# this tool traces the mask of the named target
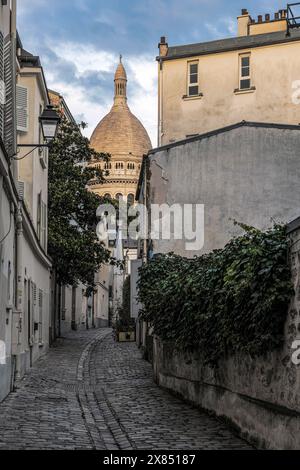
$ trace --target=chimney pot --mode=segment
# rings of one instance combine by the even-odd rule
[[[286,17],[286,10],[282,9],[281,11],[280,9],[280,15],[281,19],[285,19]]]
[[[270,14],[266,14],[265,17],[265,21],[268,22],[270,21]]]
[[[164,36],[162,36],[160,40],[160,44],[165,44],[166,42],[166,37]]]
[[[258,18],[258,23],[262,23],[262,17],[263,19],[262,15],[259,15]]]
[[[279,20],[279,14],[277,11],[275,14],[275,20]]]
[[[242,9],[241,13],[244,17],[244,15],[248,15],[248,10],[246,9]]]

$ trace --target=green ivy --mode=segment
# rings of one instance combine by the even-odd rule
[[[229,242],[224,249],[189,260],[173,254],[159,255],[140,269],[139,297],[143,307],[142,318],[153,326],[155,334],[165,341],[171,341],[179,351],[199,351],[207,364],[216,365],[221,358],[237,353],[245,353],[255,357],[282,346],[289,302],[294,291],[291,281],[291,273],[288,261],[288,240],[285,227],[277,225],[265,232],[240,224],[246,234]]]

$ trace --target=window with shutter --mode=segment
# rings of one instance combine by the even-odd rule
[[[0,135],[2,140],[4,137],[4,113],[5,109],[4,107],[6,98],[5,94],[4,69],[4,40],[2,32],[0,32]]]
[[[43,292],[40,288],[39,291],[39,342],[41,346],[43,342]]]
[[[41,241],[42,247],[43,247],[45,251],[47,247],[47,208],[46,204],[42,202],[42,209],[41,228]]]
[[[15,91],[15,66],[16,48],[15,41],[11,41],[9,34],[4,41],[4,75],[6,98],[5,96],[4,127],[4,142],[8,156],[12,156],[16,154],[16,127],[15,120],[16,116],[15,110],[16,106]]]
[[[23,132],[27,132],[28,130],[28,90],[27,88],[23,86],[17,85],[16,90],[17,112],[17,130]]]
[[[40,192],[37,197],[37,234],[40,241],[41,239],[41,211],[42,199],[42,195]]]

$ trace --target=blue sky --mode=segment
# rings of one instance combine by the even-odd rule
[[[119,54],[123,55],[128,74],[129,107],[141,120],[147,129],[154,144],[156,144],[157,100],[157,71],[155,59],[160,36],[166,35],[170,45],[191,43],[211,40],[236,35],[236,17],[240,14],[241,8],[247,8],[253,17],[259,14],[272,13],[286,7],[285,1],[268,0],[112,0],[34,0],[18,0],[18,27],[24,48],[35,54],[40,55],[45,70],[48,86],[64,94],[71,110],[76,118],[85,121],[89,124],[87,135],[91,133],[96,124],[110,109],[113,97],[113,77]]]

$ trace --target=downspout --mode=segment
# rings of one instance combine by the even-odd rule
[[[163,131],[163,62],[161,58],[159,61],[159,80],[158,99],[159,103],[158,110],[158,124],[159,122],[158,129],[158,147],[160,147],[162,143]]]
[[[18,332],[18,345],[20,345],[22,350],[24,343],[24,313],[23,290],[23,248],[23,218],[22,214],[21,203],[19,203],[17,211],[16,220],[16,264],[17,282],[16,301],[18,324],[16,327]],[[17,354],[15,358],[16,364],[16,369],[15,373],[17,379],[20,379],[21,364],[20,363],[20,354]]]

